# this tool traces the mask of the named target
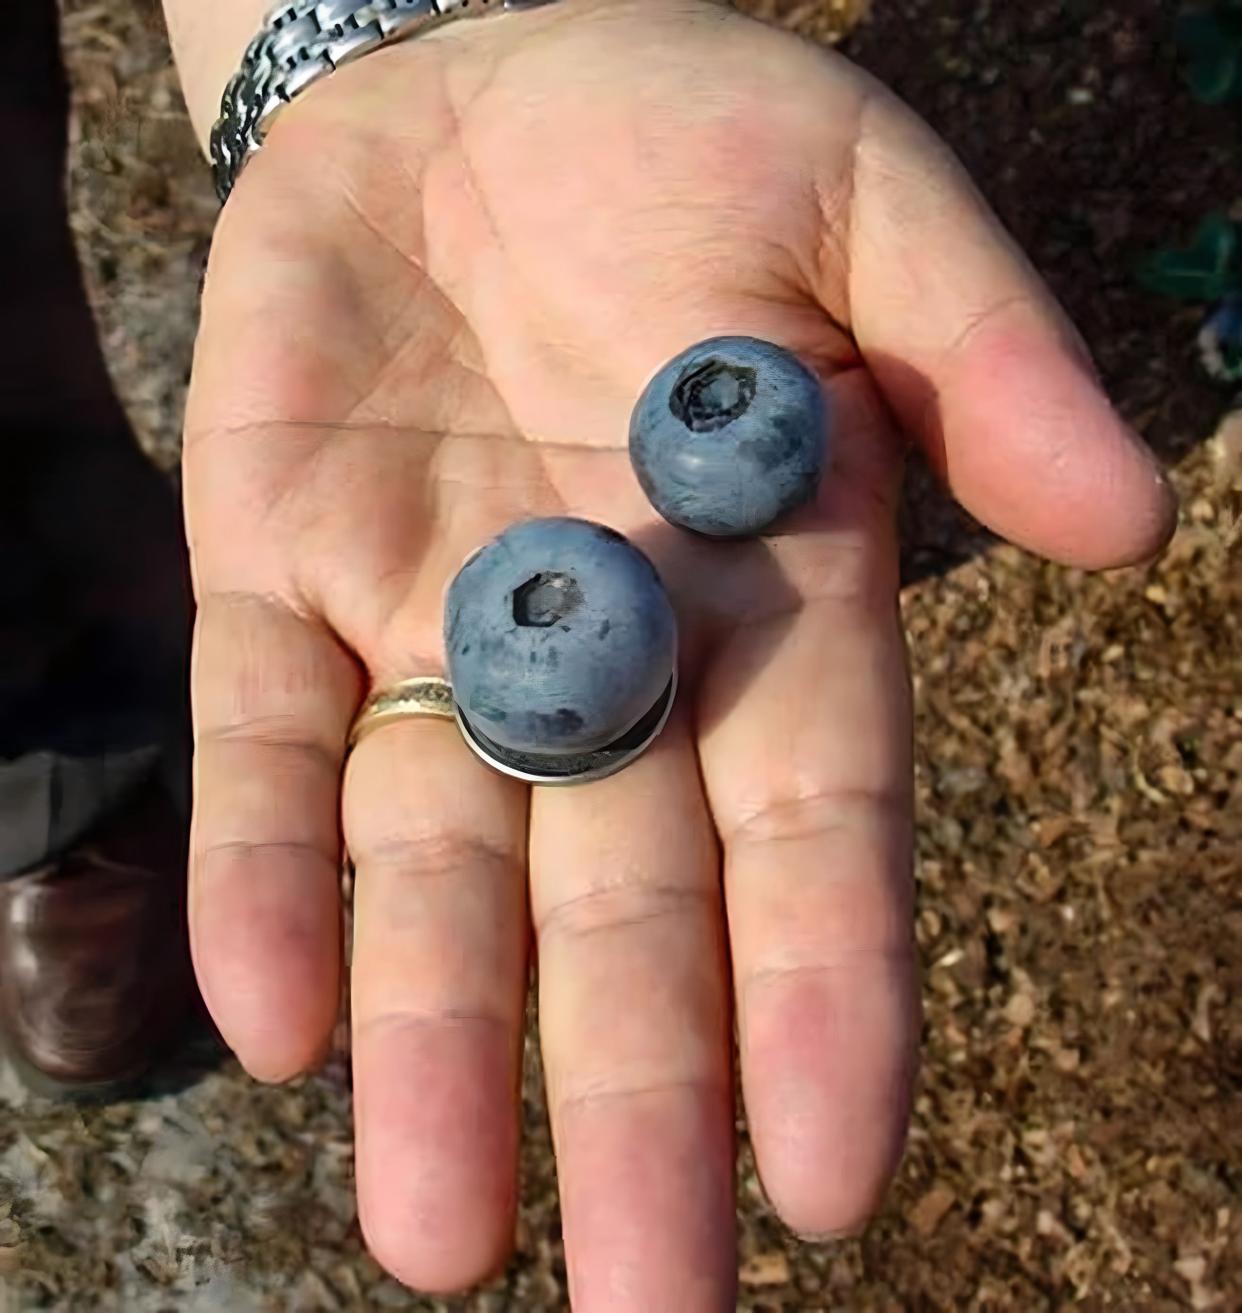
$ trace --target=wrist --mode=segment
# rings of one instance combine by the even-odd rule
[[[188,109],[201,145],[206,147],[212,126],[218,116],[223,90],[237,69],[247,45],[262,26],[273,0],[211,0],[210,5],[198,0],[163,0],[172,47]]]
[[[237,73],[248,45],[264,28],[274,0],[213,0],[210,8],[200,0],[163,0],[170,37],[187,106],[199,141],[206,151],[226,86]],[[507,7],[538,11],[522,15],[522,28],[529,33],[539,27],[545,8],[552,11],[544,21],[559,22],[562,5],[545,0],[486,0],[465,10],[471,0],[458,0],[449,6],[440,0],[441,8],[461,11],[446,16],[456,18],[500,17],[500,11]],[[435,24],[428,30],[414,32],[389,44],[402,44],[405,39],[436,39],[443,34],[455,42],[477,27],[474,22]],[[576,20],[597,9],[607,8],[614,11],[626,7],[617,0],[577,0],[574,6]],[[661,5],[665,0],[638,0],[639,4]],[[727,3],[727,0],[705,0],[709,3]]]
[[[280,34],[298,32],[281,49],[281,63],[273,78],[272,64],[255,62],[249,68],[245,99],[239,92],[238,104],[249,108],[290,98],[280,84],[288,77],[287,87],[294,96],[318,82],[325,62],[329,72],[338,58],[352,62],[379,49],[379,45],[399,45],[416,37],[436,37],[446,30],[457,33],[460,18],[498,17],[507,9],[545,9],[551,0],[460,0],[370,0],[378,14],[361,0],[336,0],[335,4],[315,4],[313,0],[293,0],[281,22]],[[267,28],[273,0],[224,0],[214,12],[208,12],[195,0],[163,0],[185,99],[201,144],[209,142],[222,97],[254,37]],[[239,128],[246,139],[246,123],[238,121]]]

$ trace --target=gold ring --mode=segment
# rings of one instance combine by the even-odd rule
[[[416,677],[375,691],[369,696],[356,716],[350,731],[348,743],[351,749],[369,734],[380,727],[406,718],[424,716],[453,720],[455,716],[453,693],[450,684],[441,677]]]

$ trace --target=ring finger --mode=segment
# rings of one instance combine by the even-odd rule
[[[516,1204],[517,1116],[528,938],[525,884],[527,790],[478,763],[448,721],[419,717],[384,725],[360,743],[349,762],[345,784],[345,835],[356,869],[352,1005],[359,1210],[368,1245],[381,1263],[405,1283],[430,1292],[460,1289],[488,1276],[504,1261],[512,1241]]]

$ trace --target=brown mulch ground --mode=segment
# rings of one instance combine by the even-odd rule
[[[920,937],[926,972],[925,1068],[908,1159],[884,1214],[861,1240],[830,1246],[795,1245],[766,1207],[744,1152],[741,1181],[744,1310],[1242,1310],[1242,634],[1242,419],[1219,426],[1231,396],[1200,377],[1192,345],[1198,318],[1139,292],[1131,272],[1140,253],[1186,231],[1211,207],[1242,207],[1242,142],[1236,111],[1197,107],[1183,91],[1167,36],[1176,5],[1165,0],[768,1],[751,6],[824,40],[854,25],[846,49],[910,99],[955,145],[1082,325],[1121,406],[1173,466],[1186,505],[1177,542],[1160,564],[1102,579],[1052,567],[990,542],[918,480],[909,510],[905,606],[919,701]],[[386,1280],[360,1251],[349,1188],[348,1100],[340,1068],[288,1090],[256,1089],[230,1065],[150,1101],[77,1114],[30,1101],[0,1072],[0,1309],[548,1309],[566,1302],[552,1167],[533,1051],[526,1087],[525,1195],[517,1258],[502,1282],[459,1305],[417,1300]],[[197,279],[216,207],[185,122],[158,21],[140,0],[70,0],[66,30],[79,104],[74,153],[75,224],[113,373],[147,448],[172,464],[193,334]]]

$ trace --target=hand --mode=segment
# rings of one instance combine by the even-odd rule
[[[441,592],[467,552],[520,516],[561,511],[607,521],[651,552],[673,590],[688,636],[684,691],[671,727],[641,763],[605,784],[532,793],[480,766],[447,722],[410,720],[371,735],[344,768],[343,833],[357,868],[352,976],[358,1186],[363,1229],[380,1262],[412,1286],[448,1290],[482,1278],[504,1260],[514,1224],[519,1064],[531,925],[538,965],[541,1030],[574,1306],[586,1310],[714,1310],[734,1307],[732,1021],[736,1019],[748,1121],[766,1191],[793,1229],[821,1236],[861,1227],[900,1159],[920,1021],[912,934],[910,697],[898,611],[894,508],[902,432],[923,446],[967,508],[1010,539],[1062,561],[1101,568],[1150,556],[1171,531],[1172,502],[1156,466],[1109,407],[1076,335],[941,144],[882,88],[846,62],[714,5],[615,0],[448,27],[344,68],[286,112],[225,209],[211,259],[185,441],[186,490],[199,610],[194,692],[198,742],[191,923],[197,967],[212,1014],[250,1072],[275,1081],[313,1067],[327,1045],[340,991],[339,804],[347,727],[368,687],[442,669]],[[780,340],[819,368],[837,419],[836,464],[817,505],[762,545],[703,544],[658,522],[633,481],[625,446],[628,410],[654,368],[690,343],[720,332]]]

